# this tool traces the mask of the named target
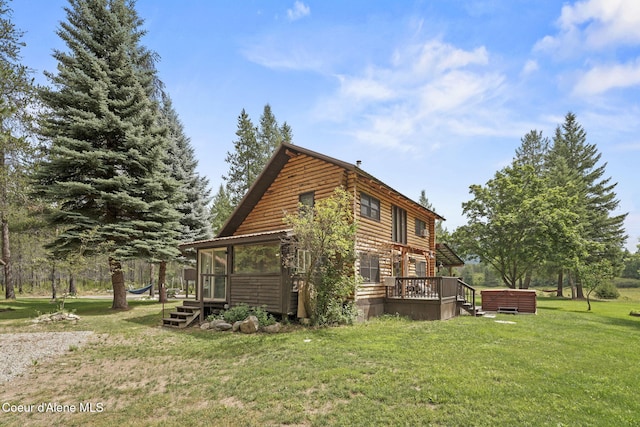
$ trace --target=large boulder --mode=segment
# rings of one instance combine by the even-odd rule
[[[238,332],[240,330],[240,326],[242,323],[242,321],[236,321],[232,326],[232,332]]]
[[[217,330],[218,331],[226,331],[231,330],[233,326],[230,324],[226,322],[220,322],[222,323],[217,323],[213,329]]]
[[[262,330],[266,333],[279,333],[281,329],[281,325],[278,321],[277,323],[263,327],[262,326]]]
[[[217,329],[217,326],[220,324],[227,323],[222,319],[215,319],[210,322],[210,329]]]
[[[252,334],[258,332],[259,328],[259,322],[256,316],[249,316],[248,318],[241,322],[240,327],[240,331],[243,333],[248,334]]]

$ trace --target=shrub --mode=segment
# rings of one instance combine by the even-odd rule
[[[261,307],[250,307],[246,304],[239,304],[221,312],[218,316],[209,316],[206,320],[213,320],[217,318],[222,318],[226,322],[232,324],[238,321],[242,321],[252,315],[257,318],[261,326],[267,326],[276,323],[276,319],[263,308]]]
[[[601,299],[615,299],[620,296],[619,292],[614,283],[610,281],[606,281],[599,286],[595,291],[596,296]]]
[[[330,325],[353,324],[356,319],[358,314],[356,305],[353,301],[349,301],[342,303],[339,301],[331,300],[326,306],[326,307],[322,314],[318,317],[317,322],[320,325]]]

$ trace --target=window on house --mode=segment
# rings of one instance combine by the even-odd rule
[[[428,228],[427,230],[426,222],[419,219],[415,219],[415,235],[423,237],[427,237],[428,233]]]
[[[417,261],[416,264],[415,269],[415,273],[417,277],[426,277],[426,261]]]
[[[233,268],[233,273],[238,274],[271,274],[280,272],[280,243],[261,243],[255,244],[239,245],[234,247]]]
[[[377,199],[365,193],[361,193],[361,209],[361,216],[380,221],[380,201]]]
[[[380,279],[379,258],[377,255],[365,254],[360,254],[360,274],[362,277],[364,283],[380,283]]]
[[[306,273],[311,266],[311,252],[307,250],[297,249],[296,252],[296,257],[295,261],[294,272],[298,274]]]
[[[407,212],[403,209],[396,206],[392,206],[392,241],[403,244],[407,244]]]
[[[303,213],[313,208],[315,203],[314,199],[315,195],[313,191],[305,193],[304,193],[299,196],[299,202],[302,206],[301,207],[300,212]]]

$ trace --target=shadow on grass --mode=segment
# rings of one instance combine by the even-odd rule
[[[157,313],[152,313],[147,315],[135,317],[131,317],[123,320],[128,322],[140,325],[145,326],[153,327],[162,325],[162,315],[161,311]]]

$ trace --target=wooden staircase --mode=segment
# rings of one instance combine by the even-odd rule
[[[483,316],[485,313],[481,310],[481,306],[476,306],[476,292],[474,288],[464,282],[460,279],[458,279],[458,303],[460,307],[473,316]]]
[[[460,305],[465,311],[474,316],[483,316],[485,313],[481,308],[480,306],[473,306],[472,303],[468,302],[464,302]]]
[[[189,326],[193,323],[199,318],[200,312],[200,307],[193,305],[187,305],[183,302],[183,306],[177,306],[175,311],[169,313],[170,317],[166,318],[163,318],[163,326],[167,327],[180,328],[185,328]]]

